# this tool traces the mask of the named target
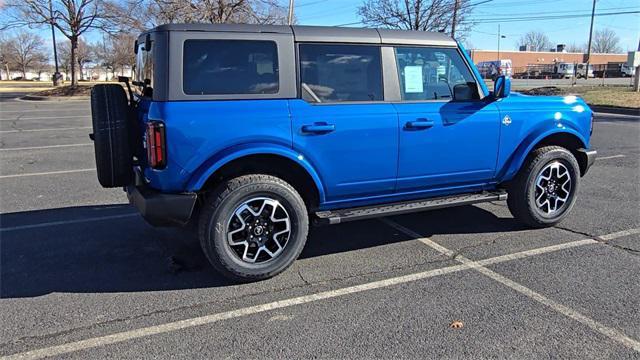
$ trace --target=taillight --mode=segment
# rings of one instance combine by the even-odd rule
[[[146,136],[146,144],[148,165],[152,168],[157,169],[161,169],[165,167],[166,163],[166,152],[165,131],[165,127],[163,123],[158,121],[151,121],[147,123]]]

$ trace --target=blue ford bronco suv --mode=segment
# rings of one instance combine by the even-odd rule
[[[124,187],[131,202],[152,225],[197,225],[199,240],[209,261],[221,274],[239,281],[262,280],[284,271],[299,255],[304,247],[310,222],[333,224],[360,219],[506,199],[513,217],[532,227],[548,227],[561,221],[573,208],[581,180],[596,157],[589,143],[592,130],[592,110],[578,97],[534,97],[510,92],[510,78],[499,77],[490,92],[461,44],[441,33],[326,27],[241,25],[175,24],[160,26],[142,34],[135,43],[136,63],[134,80],[124,78],[129,92],[117,83],[93,87],[91,103],[98,181],[105,187]]]

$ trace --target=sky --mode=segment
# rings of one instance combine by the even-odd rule
[[[497,49],[498,25],[500,25],[500,32],[507,37],[501,40],[500,46],[502,50],[516,49],[519,38],[525,33],[532,30],[542,31],[547,34],[553,44],[586,44],[588,40],[592,0],[493,0],[476,6],[471,16],[477,23],[469,33],[465,42],[468,48],[491,50]],[[295,12],[299,25],[324,25],[328,26],[354,23],[361,20],[357,14],[357,9],[364,0],[296,0]],[[621,46],[624,51],[637,49],[640,38],[640,13],[595,17],[594,30],[609,28],[615,31],[621,40]],[[596,14],[600,12],[605,13],[631,11],[640,11],[640,0],[598,0],[596,4]],[[517,18],[553,16],[564,16],[566,15],[586,15],[582,17],[560,19],[509,21]],[[504,17],[505,21],[496,22],[495,17]],[[471,4],[481,1],[471,0]],[[487,23],[487,19],[493,19],[491,23]]]
[[[476,22],[464,42],[467,48],[490,50],[497,50],[498,26],[500,24],[500,33],[506,37],[501,39],[500,48],[504,50],[517,50],[519,38],[525,33],[532,30],[541,31],[547,34],[553,44],[570,44],[585,45],[588,40],[592,0],[471,0],[471,3],[484,2],[475,6],[470,18]],[[295,0],[295,14],[299,25],[313,25],[332,26],[348,24],[355,27],[360,26],[357,10],[364,0]],[[606,28],[614,30],[620,38],[620,45],[624,51],[637,50],[640,38],[640,13],[608,16],[595,16],[594,30]],[[605,13],[631,11],[640,11],[640,0],[596,0],[596,15],[600,12]],[[581,17],[558,19],[531,20],[526,17],[566,16],[585,15]],[[37,32],[44,38],[47,45],[51,44],[51,29],[41,29]],[[94,33],[86,37],[91,42],[101,39],[101,34]],[[56,35],[58,42],[65,39],[58,31]],[[282,4],[287,4],[289,0],[280,0]],[[501,17],[505,20],[495,20]],[[512,21],[517,19],[522,21]]]

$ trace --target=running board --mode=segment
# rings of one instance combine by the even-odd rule
[[[317,223],[322,224],[338,224],[344,222],[386,216],[403,214],[444,208],[485,202],[507,200],[507,193],[504,191],[496,191],[492,192],[487,192],[463,194],[427,199],[394,203],[382,205],[342,209],[316,212],[317,219]]]

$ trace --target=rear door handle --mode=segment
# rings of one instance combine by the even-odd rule
[[[423,118],[419,118],[421,119],[417,119],[414,121],[410,121],[406,123],[405,127],[408,129],[424,129],[429,128],[434,126],[434,121]]]
[[[303,125],[301,129],[303,133],[314,134],[324,134],[329,133],[335,131],[335,125],[333,124],[321,123],[315,123],[311,125]]]

